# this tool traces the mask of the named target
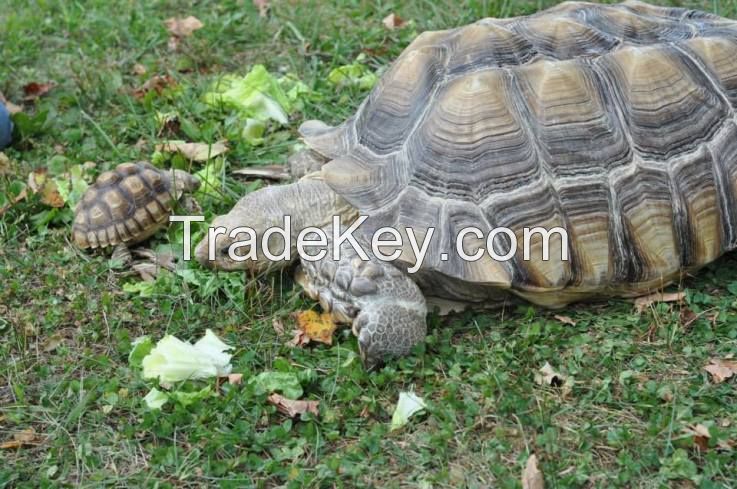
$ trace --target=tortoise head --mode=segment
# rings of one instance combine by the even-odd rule
[[[170,171],[170,176],[172,184],[173,193],[177,199],[186,193],[192,193],[199,189],[200,185],[200,180],[191,174],[182,170],[174,169]]]

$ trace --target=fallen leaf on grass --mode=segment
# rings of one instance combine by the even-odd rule
[[[25,93],[24,100],[31,101],[36,99],[44,95],[50,91],[55,85],[53,82],[45,83],[32,82],[27,84],[23,87],[24,95]]]
[[[549,363],[545,361],[545,364],[539,370],[539,374],[535,374],[535,382],[539,385],[544,385],[559,386],[563,384],[565,380],[566,376],[563,375],[555,371]]]
[[[253,0],[253,5],[258,8],[260,17],[265,17],[268,15],[269,5],[269,1],[267,0]]]
[[[1,103],[5,106],[7,110],[11,115],[17,113],[22,112],[22,107],[19,106],[13,103],[6,99],[6,98],[0,91],[0,103]]]
[[[46,168],[39,168],[29,173],[28,178],[28,186],[34,194],[40,194],[41,202],[48,206],[58,208],[64,207],[65,202],[55,181],[48,176],[48,172]]]
[[[188,143],[184,141],[172,140],[155,146],[156,151],[167,152],[173,153],[178,152],[188,159],[193,161],[202,162],[206,161],[224,153],[229,149],[223,140],[212,144],[202,143]]]
[[[267,400],[272,404],[276,406],[279,412],[291,418],[293,418],[303,413],[309,412],[317,416],[319,415],[319,401],[309,401],[289,399],[279,394],[274,393],[268,396]]]
[[[712,381],[715,383],[721,383],[737,374],[737,360],[733,360],[711,359],[709,364],[704,367],[705,370],[712,375]]]
[[[400,392],[398,401],[392,417],[390,429],[391,431],[398,429],[407,424],[411,416],[425,409],[426,405],[423,399],[412,392]]]
[[[164,23],[168,32],[173,35],[180,38],[190,36],[195,31],[205,26],[200,20],[193,16],[189,16],[185,18],[170,18],[165,20]]]
[[[282,320],[278,318],[274,318],[272,321],[272,326],[278,336],[282,336],[285,332],[284,325]]]
[[[135,63],[131,71],[132,71],[132,74],[140,76],[146,74],[147,70],[144,65],[140,64],[141,63]]]
[[[636,298],[634,301],[634,305],[637,312],[641,313],[653,304],[660,302],[679,302],[685,298],[685,293],[681,292],[665,293],[659,292],[656,293]]]
[[[230,173],[234,175],[240,176],[252,179],[264,179],[280,181],[289,180],[291,177],[289,173],[284,165],[266,165],[262,166],[248,167],[234,170]]]
[[[133,97],[140,99],[146,96],[149,92],[154,91],[158,94],[162,93],[164,89],[175,86],[176,82],[170,75],[155,75],[144,83],[141,87],[138,88],[133,91]]]
[[[560,315],[554,315],[554,318],[560,322],[564,324],[568,324],[569,325],[574,326],[578,323],[572,319],[568,316]]]
[[[700,317],[691,310],[687,307],[683,307],[680,311],[679,316],[679,321],[684,329],[687,329]]]
[[[10,160],[5,153],[1,152],[0,153],[0,176],[10,174],[11,172],[11,164]]]
[[[692,437],[694,445],[698,447],[700,451],[705,452],[710,448],[709,443],[711,439],[711,435],[709,431],[709,427],[699,423],[697,424],[688,426],[683,429],[683,434],[688,437],[688,436]],[[732,451],[735,445],[732,440],[718,439],[714,448],[724,451]]]
[[[538,466],[538,461],[536,455],[532,454],[528,459],[524,470],[523,471],[521,480],[523,489],[544,489],[544,480],[543,475]]]
[[[336,328],[336,325],[332,318],[330,313],[324,313],[320,314],[311,310],[306,311],[301,311],[296,313],[296,320],[299,329],[311,340],[331,345],[333,334]]]
[[[382,20],[383,25],[389,30],[393,30],[404,26],[406,22],[402,19],[395,13],[391,13]]]
[[[13,439],[0,443],[0,449],[16,449],[21,447],[25,445],[32,445],[36,440],[36,433],[33,428],[29,428],[14,434]]]
[[[299,329],[293,330],[293,338],[287,342],[287,345],[293,347],[302,347],[307,345],[310,343],[310,339],[308,335],[303,331]]]

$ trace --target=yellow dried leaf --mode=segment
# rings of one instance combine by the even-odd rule
[[[337,326],[333,321],[329,313],[324,313],[320,314],[311,310],[306,311],[301,311],[296,314],[297,324],[299,328],[309,339],[331,345],[332,343],[332,336]]]

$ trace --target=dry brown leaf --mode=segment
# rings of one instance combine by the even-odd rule
[[[311,309],[306,311],[301,311],[296,313],[296,319],[299,329],[311,340],[324,343],[330,345],[332,344],[332,338],[336,325],[332,318],[330,313],[325,313],[319,314]]]
[[[387,29],[392,30],[403,27],[406,22],[400,17],[396,13],[391,13],[382,20],[383,24]]]
[[[539,370],[539,374],[535,374],[535,382],[539,385],[544,385],[559,386],[563,384],[566,378],[563,374],[556,372],[548,362],[544,362],[546,363]]]
[[[667,293],[659,292],[656,293],[636,298],[634,301],[635,308],[638,313],[642,313],[646,309],[655,303],[662,302],[679,302],[685,298],[685,292],[677,292]]]
[[[273,393],[267,399],[270,403],[276,406],[279,412],[291,418],[293,418],[303,413],[310,412],[317,416],[319,415],[319,401],[314,401],[294,400],[286,398],[279,394]]]
[[[697,425],[692,425],[684,429],[684,433],[693,437],[693,441],[696,446],[702,451],[706,451],[709,447],[709,440],[711,437],[708,427],[707,427],[702,424],[695,424]]]
[[[299,329],[293,330],[293,338],[286,344],[292,347],[302,347],[310,343],[310,339],[305,332]]]
[[[188,143],[184,141],[167,141],[155,146],[156,151],[169,152],[178,152],[188,159],[194,161],[203,162],[222,154],[229,150],[224,140],[212,144],[204,143]]]
[[[171,87],[176,85],[176,81],[169,75],[155,75],[144,83],[142,86],[133,91],[133,96],[140,99],[153,90],[158,94],[162,93],[164,89]]]
[[[573,326],[574,326],[578,323],[568,316],[562,315],[554,315],[554,318],[558,320],[559,322]]]
[[[47,168],[38,168],[29,173],[28,178],[28,186],[33,193],[40,194],[41,202],[48,206],[58,208],[64,207],[65,202],[61,195],[55,182],[47,176]]]
[[[180,38],[190,36],[195,31],[205,26],[200,20],[193,16],[189,16],[185,18],[170,18],[165,20],[164,23],[168,32],[173,35]]]
[[[24,100],[29,101],[34,100],[42,96],[50,91],[56,84],[52,82],[46,83],[31,82],[31,83],[26,84],[23,88],[25,96],[24,95]]]
[[[536,455],[532,454],[528,459],[524,471],[523,469],[521,481],[523,489],[544,489],[544,480],[543,475],[538,466],[538,461]]]
[[[705,370],[712,375],[712,381],[715,383],[721,383],[730,378],[737,373],[737,360],[716,359],[711,359],[709,364],[704,367]]]
[[[231,174],[252,179],[266,179],[280,181],[289,180],[291,177],[285,166],[281,165],[266,165],[264,166],[250,167],[233,170]]]
[[[7,110],[11,115],[20,112],[22,112],[22,107],[19,106],[13,103],[6,99],[4,95],[0,92],[0,104],[1,102],[5,106]]]
[[[144,75],[147,71],[144,65],[137,63],[133,65],[132,72],[132,73],[139,76]]]
[[[24,445],[29,445],[33,444],[36,440],[36,433],[33,428],[29,428],[14,434],[13,439],[2,443],[0,443],[0,449],[14,449],[22,447]]]
[[[270,5],[269,4],[269,0],[253,0],[253,5],[258,8],[260,17],[266,17],[268,14],[269,9]]]
[[[700,317],[691,310],[687,307],[682,307],[679,313],[679,321],[683,328],[687,329]]]
[[[272,326],[278,336],[280,336],[284,335],[285,331],[283,321],[279,318],[274,318],[272,321]]]

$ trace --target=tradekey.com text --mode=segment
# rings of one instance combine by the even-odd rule
[[[272,261],[292,261],[294,252],[303,260],[312,262],[327,259],[340,260],[341,250],[346,245],[350,246],[361,259],[367,262],[370,258],[362,243],[370,245],[370,253],[379,260],[389,262],[399,259],[405,249],[414,253],[414,265],[406,270],[412,274],[420,269],[426,257],[436,230],[433,226],[425,229],[419,239],[412,227],[403,228],[404,233],[392,227],[384,227],[375,231],[369,239],[353,236],[369,216],[360,216],[349,226],[342,224],[340,216],[332,216],[332,226],[292,229],[292,216],[284,215],[282,226],[275,226],[259,231],[247,226],[241,226],[230,229],[222,226],[209,228],[207,233],[209,256],[208,261],[215,261],[217,235],[224,235],[237,240],[228,245],[227,254],[232,261],[266,259]],[[502,262],[512,259],[517,253],[519,241],[515,232],[505,227],[493,228],[486,236],[481,229],[472,226],[460,230],[456,236],[454,251],[463,261],[474,262],[480,260],[486,252],[494,260]],[[567,231],[563,228],[524,227],[522,239],[522,260],[531,260],[531,242],[539,235],[535,247],[540,247],[540,256],[532,259],[550,260],[550,238],[557,234],[560,238],[557,242],[562,262],[569,259]],[[191,235],[191,222],[204,222],[205,216],[185,215],[171,215],[170,222],[184,222],[183,258],[190,261]],[[469,250],[467,240],[486,243],[486,247],[474,246]],[[450,258],[447,253],[440,253],[440,259],[445,262]],[[279,240],[277,247],[272,240]],[[386,249],[394,250],[387,254]],[[507,244],[500,247],[500,242]]]

